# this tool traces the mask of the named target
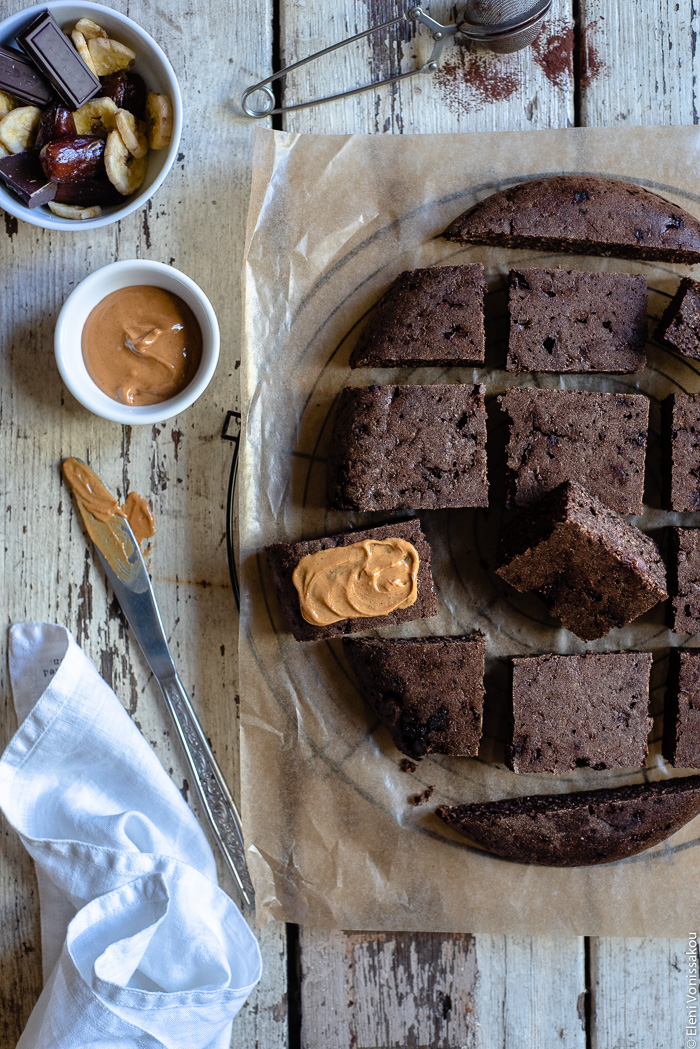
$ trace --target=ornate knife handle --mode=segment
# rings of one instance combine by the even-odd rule
[[[159,681],[160,687],[190,769],[199,798],[225,862],[235,882],[243,909],[252,911],[254,907],[254,891],[250,878],[245,857],[245,848],[240,816],[233,798],[204,734],[179,677],[175,675]]]

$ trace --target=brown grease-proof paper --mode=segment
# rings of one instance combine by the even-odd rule
[[[645,273],[650,287],[649,315],[658,317],[688,267],[458,245],[439,238],[447,223],[481,197],[521,180],[551,174],[584,172],[619,177],[646,186],[699,215],[700,129],[660,127],[424,136],[300,136],[257,130],[244,276],[245,324],[242,368],[245,435],[240,481],[242,800],[259,913],[267,918],[350,929],[683,936],[697,915],[700,818],[652,850],[622,862],[593,868],[553,869],[515,864],[482,852],[454,834],[434,815],[435,805],[617,785],[673,775],[660,758],[661,716],[669,647],[689,642],[664,627],[664,605],[588,647],[596,651],[639,649],[654,652],[651,700],[654,726],[647,771],[580,771],[567,776],[515,775],[503,765],[509,691],[509,657],[518,654],[585,651],[585,645],[550,619],[539,599],[517,594],[493,574],[496,532],[502,515],[505,423],[493,395],[512,384],[646,392],[652,400],[643,527],[660,540],[666,524],[700,524],[700,515],[671,515],[660,512],[659,400],[675,390],[700,391],[699,369],[649,342],[647,370],[634,376],[570,375],[509,376],[504,370],[506,332],[503,278],[513,263]],[[489,404],[490,509],[437,511],[419,514],[432,547],[439,616],[379,631],[383,637],[483,632],[488,640],[485,734],[478,760],[428,756],[412,774],[400,770],[401,756],[356,688],[339,641],[298,644],[285,626],[262,551],[267,543],[322,536],[386,521],[391,515],[330,512],[325,508],[325,461],[335,399],[343,386],[376,383],[485,382]],[[478,261],[486,265],[488,354],[486,368],[349,370],[349,356],[363,317],[399,272],[408,268]],[[435,790],[427,803],[415,806],[411,799],[429,786]]]

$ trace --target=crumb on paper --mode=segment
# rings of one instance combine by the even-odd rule
[[[414,806],[419,806],[424,804],[430,799],[434,792],[434,786],[428,785],[423,792],[415,795],[411,798],[411,801]]]

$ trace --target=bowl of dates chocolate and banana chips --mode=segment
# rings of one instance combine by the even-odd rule
[[[140,26],[119,12],[95,3],[59,1],[22,10],[0,22],[0,208],[25,221],[48,229],[83,230],[113,223],[143,206],[163,182],[177,155],[182,124],[182,103],[177,79],[162,49]]]

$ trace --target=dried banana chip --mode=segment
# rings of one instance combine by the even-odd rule
[[[116,126],[116,116],[118,108],[112,99],[107,97],[101,97],[90,100],[73,113],[77,136],[94,135],[106,138],[110,131],[114,130]]]
[[[0,117],[4,116],[8,112],[15,108],[16,104],[13,98],[2,90],[0,90]]]
[[[70,205],[61,203],[54,201],[49,201],[48,206],[52,213],[59,217],[71,220],[83,221],[98,217],[102,214],[102,210],[100,206],[83,207],[76,205]]]
[[[76,29],[71,32],[71,39],[79,54],[93,74],[97,75],[95,66],[89,50],[87,41],[83,33]]]
[[[102,27],[90,19],[86,18],[80,18],[75,26],[75,30],[82,34],[88,41],[95,38],[107,38],[108,34]]]
[[[23,152],[29,149],[34,145],[42,112],[37,106],[23,106],[14,109],[4,115],[0,120],[0,141],[10,153],[14,154]]]
[[[96,37],[88,41],[89,51],[97,76],[101,77],[130,67],[136,59],[136,54],[128,47],[110,38]]]
[[[146,156],[149,147],[145,124],[137,119],[131,112],[119,108],[116,113],[116,127],[119,132],[126,147],[133,156],[138,159]]]
[[[122,195],[127,196],[139,189],[145,179],[147,168],[147,157],[136,158],[127,148],[118,130],[113,130],[109,135],[106,142],[104,158],[106,174],[110,182]]]
[[[0,157],[3,157],[11,155],[4,145],[0,141]]]
[[[156,151],[166,147],[171,141],[173,130],[173,113],[171,101],[167,95],[150,92],[147,98],[145,114],[145,118],[148,130],[148,139],[150,147]]]

